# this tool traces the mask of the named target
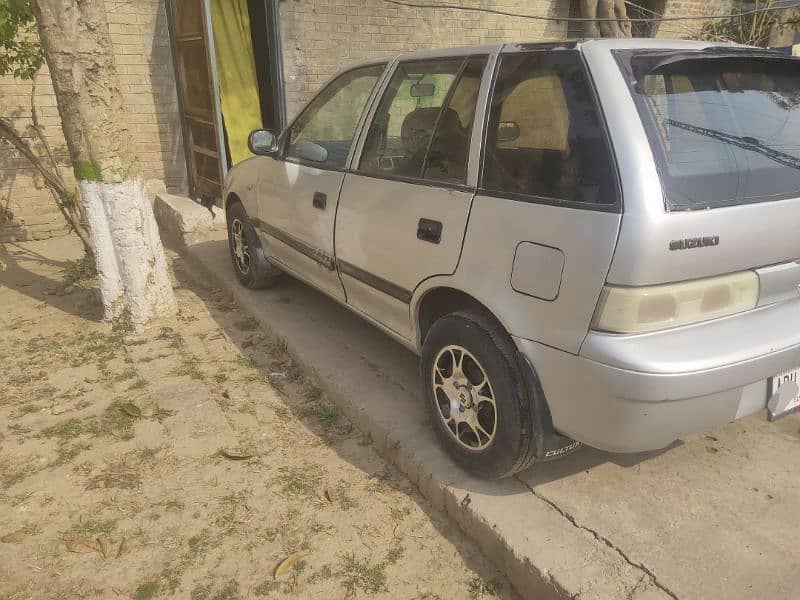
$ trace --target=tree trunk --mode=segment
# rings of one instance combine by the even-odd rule
[[[134,324],[142,324],[154,316],[176,311],[176,304],[156,223],[140,175],[123,101],[110,40],[104,0],[32,0],[41,43],[50,72],[67,145],[78,183],[98,272],[105,317],[111,320],[128,311]]]
[[[627,14],[625,0],[580,0],[581,17],[593,20],[584,22],[584,33],[587,38],[596,38],[600,37],[611,38],[631,38],[631,22]],[[602,19],[598,21],[593,19]]]

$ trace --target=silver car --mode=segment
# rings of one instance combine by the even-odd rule
[[[536,461],[563,456],[582,443],[617,453],[661,449],[683,435],[709,429],[762,410],[771,421],[800,408],[800,65],[796,59],[753,48],[682,41],[632,39],[474,47],[420,52],[360,63],[333,77],[281,135],[258,129],[249,136],[253,157],[231,169],[224,190],[231,254],[238,277],[248,287],[272,286],[284,271],[321,290],[420,355],[422,382],[436,432],[454,459],[467,470],[484,477],[506,477]]]

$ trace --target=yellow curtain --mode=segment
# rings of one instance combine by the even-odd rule
[[[247,5],[247,0],[211,0],[212,25],[214,34],[215,52],[218,74],[222,112],[227,133],[232,165],[252,155],[247,148],[247,139],[251,130],[262,127],[259,96]]]

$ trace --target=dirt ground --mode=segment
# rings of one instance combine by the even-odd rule
[[[374,597],[411,599],[516,597],[492,564],[372,449],[370,439],[356,430],[287,357],[282,339],[271,339],[227,297],[215,290],[192,288],[179,257],[171,256],[180,311],[176,317],[134,333],[126,322],[102,323],[92,280],[82,280],[76,243],[67,239],[8,245],[0,252],[9,269],[0,275],[0,534],[0,598],[132,598],[189,597],[193,599]]]

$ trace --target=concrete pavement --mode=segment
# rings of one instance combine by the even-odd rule
[[[286,339],[289,351],[363,431],[370,433],[380,451],[402,469],[434,505],[447,512],[504,571],[524,598],[772,598],[794,598],[800,585],[800,524],[795,514],[800,498],[800,415],[769,425],[763,413],[705,435],[693,436],[663,452],[640,455],[614,455],[585,448],[565,460],[537,465],[509,481],[489,482],[473,479],[454,466],[437,444],[428,422],[418,382],[416,357],[332,300],[288,277],[271,290],[249,291],[236,282],[222,232],[217,239],[188,245],[187,256],[207,282],[231,292],[241,307],[275,334]]]

